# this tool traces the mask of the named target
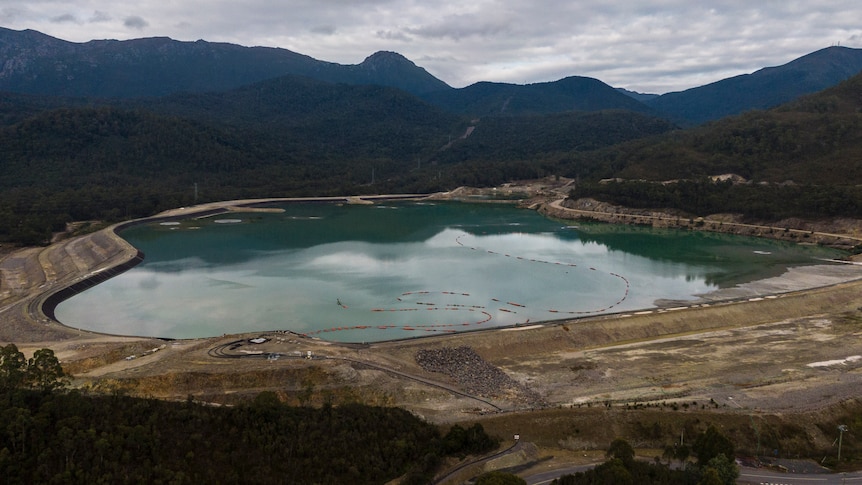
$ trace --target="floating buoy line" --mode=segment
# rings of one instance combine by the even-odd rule
[[[451,290],[443,291],[425,290],[404,292],[396,297],[393,306],[386,308],[373,308],[369,311],[382,314],[406,312],[432,312],[433,316],[441,312],[466,312],[463,321],[456,323],[437,323],[406,325],[402,324],[358,325],[333,327],[304,333],[305,336],[314,336],[331,332],[365,330],[384,330],[393,329],[406,331],[436,333],[456,333],[461,330],[486,324],[494,318],[492,312],[501,312],[511,314],[522,312],[544,312],[558,316],[584,316],[604,313],[622,304],[629,297],[630,283],[626,277],[617,273],[586,266],[587,270],[601,273],[620,280],[624,285],[624,290],[616,301],[604,307],[585,310],[552,308],[534,309],[523,303],[491,297],[489,305],[470,304],[471,293]],[[466,245],[461,240],[463,233],[454,240],[462,248],[495,256],[510,258],[525,263],[550,265],[573,268],[581,268],[578,264],[572,263],[529,258]],[[348,306],[339,299],[335,300],[342,309],[348,310]],[[520,323],[531,323],[528,318]]]

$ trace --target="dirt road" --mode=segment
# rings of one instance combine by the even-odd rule
[[[449,376],[425,370],[415,362],[418,350],[467,346],[550,407],[650,401],[711,402],[730,408],[799,411],[836,402],[859,393],[862,375],[862,265],[825,265],[793,269],[782,276],[708,294],[693,302],[663,302],[645,311],[514,328],[364,345],[341,345],[281,332],[168,342],[150,338],[102,335],[59,325],[41,311],[43,303],[61,288],[84,281],[86,276],[100,275],[134,258],[137,252],[109,229],[42,248],[24,249],[0,259],[0,342],[14,342],[27,353],[50,346],[75,378],[74,385],[106,391],[119,389],[135,394],[180,400],[191,394],[212,402],[230,403],[264,390],[274,390],[288,403],[308,403],[344,400],[402,406],[437,422],[459,421],[502,408],[508,410],[529,409],[535,402],[510,389],[494,395],[473,396]],[[243,342],[230,352],[244,355],[296,357],[310,353],[327,359],[273,358],[224,359],[209,352],[215,347],[234,340]],[[234,202],[168,211],[158,217],[188,216],[196,211],[243,210]],[[250,343],[249,338],[263,336],[264,343]],[[493,405],[483,405],[477,397]]]

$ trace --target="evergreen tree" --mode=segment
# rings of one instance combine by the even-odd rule
[[[0,391],[10,390],[22,386],[25,380],[27,367],[26,366],[27,362],[23,353],[18,350],[17,346],[13,343],[10,343],[0,348]]]
[[[67,377],[54,353],[52,349],[40,349],[35,352],[33,357],[29,359],[26,371],[26,381],[33,387],[43,391],[51,391],[65,386],[68,382]]]

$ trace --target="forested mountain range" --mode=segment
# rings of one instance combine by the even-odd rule
[[[0,142],[4,175],[0,180],[0,238],[38,244],[70,220],[102,219],[111,220],[149,215],[156,211],[205,201],[233,198],[447,190],[465,184],[503,183],[511,178],[534,177],[551,169],[534,161],[578,148],[590,149],[672,129],[671,123],[634,112],[571,113],[504,122],[476,121],[448,113],[398,89],[370,85],[354,86],[286,76],[223,92],[172,95],[161,98],[115,100],[50,98],[12,95],[0,99]],[[518,122],[529,130],[517,129]]]
[[[584,77],[572,76],[555,82],[521,85],[501,83],[480,82],[460,89],[453,89],[429,92],[422,95],[423,99],[446,110],[470,116],[502,116],[547,114],[576,111],[595,111],[611,109],[622,109],[645,113],[653,112],[648,106],[596,79]]]
[[[765,109],[832,86],[862,71],[862,50],[835,46],[819,50],[781,66],[771,67],[680,92],[652,95],[615,89],[596,79],[572,76],[557,81],[524,85],[481,82],[457,90],[395,52],[377,52],[357,65],[343,65],[319,60],[281,48],[251,47],[203,41],[183,42],[162,37],[125,40],[95,40],[84,43],[67,42],[32,30],[17,31],[0,28],[0,92],[76,97],[118,97],[127,98],[161,96],[177,93],[197,93],[228,90],[287,75],[307,77],[321,81],[354,85],[373,84],[401,89],[453,113],[472,116],[517,115],[619,109],[658,114],[682,125],[693,125],[754,109]]]
[[[677,208],[699,216],[730,211],[761,220],[775,220],[791,217],[821,218],[836,217],[858,217],[862,212],[862,73],[836,86],[766,111],[753,111],[687,130],[679,130],[652,137],[623,143],[584,154],[575,154],[568,166],[584,176],[584,182],[572,196],[589,196],[628,206]],[[747,179],[747,183],[715,182],[709,178],[722,174],[735,174]],[[612,177],[617,180],[600,182],[603,177]]]
[[[754,182],[832,185],[862,185],[862,73],[836,86],[815,94],[803,97],[770,110],[756,110],[686,130],[677,130],[658,136],[616,145],[591,154],[603,176],[660,181],[685,178],[691,179],[726,173],[734,173]]]
[[[163,209],[212,200],[255,197],[440,191],[464,185],[494,185],[512,180],[554,175],[578,177],[583,194],[598,179],[617,177],[648,180],[699,179],[715,174],[736,173],[750,180],[771,183],[817,184],[818,190],[862,184],[860,169],[859,77],[827,91],[769,111],[755,111],[684,131],[626,93],[593,79],[576,77],[525,86],[483,83],[458,90],[449,88],[416,96],[402,87],[384,86],[357,79],[339,83],[298,75],[281,75],[222,90],[192,90],[151,97],[52,96],[0,91],[0,240],[39,245],[71,220],[115,220],[146,216]],[[71,51],[66,68],[85,58],[78,50],[89,44],[64,43],[38,33],[0,30],[0,54],[8,56],[16,43],[29,42],[31,52],[51,52],[57,42]],[[179,59],[171,52],[197,48],[211,53],[221,48],[247,55],[255,49],[204,43],[179,43],[166,39],[146,39],[142,43],[107,41],[110,49],[132,46],[140,61],[151,46],[161,46],[165,59]],[[370,57],[378,75],[406,82],[431,76],[395,53],[380,53]],[[49,62],[47,57],[5,58],[3,83],[28,70],[20,66],[53,65],[64,57],[58,54]],[[822,60],[848,51],[831,49],[814,59]],[[289,53],[308,67],[320,61]],[[614,184],[593,187],[595,195],[607,193]],[[810,216],[837,213],[831,210],[805,212]],[[82,93],[69,87],[66,94]],[[119,56],[129,62],[132,54]],[[659,99],[638,95],[646,101]]]
[[[698,124],[755,109],[767,109],[795,99],[802,95],[817,92],[835,85],[862,71],[862,49],[833,46],[806,55],[781,66],[764,68],[753,73],[736,76],[709,84],[644,100],[644,103],[671,120],[685,124]]]
[[[368,84],[397,87],[413,94],[448,88],[447,84],[398,54],[390,52],[378,52],[357,65],[343,65],[322,61],[284,49],[260,47],[247,47],[224,43],[213,43],[204,41],[182,42],[163,37],[128,40],[95,40],[84,43],[67,42],[32,30],[14,31],[0,27],[0,90],[31,94],[67,96],[122,97],[161,96],[178,92],[221,91],[285,75],[299,75],[335,83]]]

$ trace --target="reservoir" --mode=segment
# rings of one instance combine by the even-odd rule
[[[55,314],[63,324],[100,332],[170,338],[193,338],[281,329],[333,341],[368,342],[458,332],[652,308],[658,299],[691,300],[716,289],[781,274],[787,267],[819,263],[844,253],[824,248],[720,234],[553,220],[532,211],[503,204],[473,204],[449,202],[380,202],[374,205],[345,205],[326,203],[291,203],[280,213],[229,213],[206,218],[143,224],[124,230],[121,235],[146,255],[143,263],[58,305]]]

